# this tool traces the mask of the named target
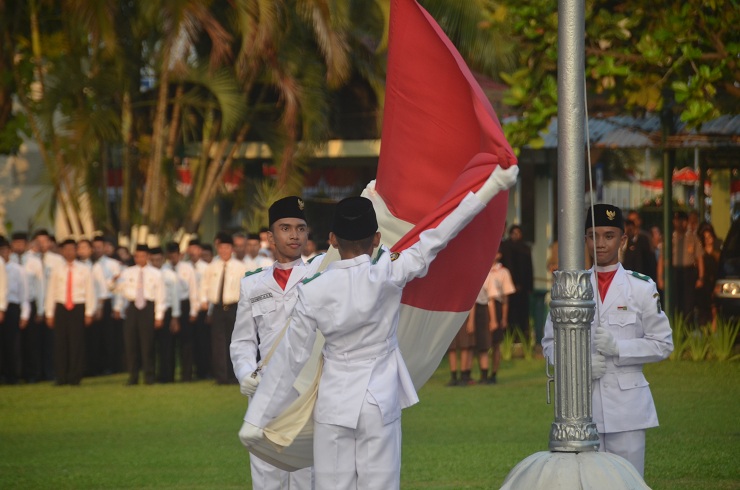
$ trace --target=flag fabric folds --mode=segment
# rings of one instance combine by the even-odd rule
[[[376,182],[364,192],[379,207],[388,209],[378,218],[384,243],[393,243],[392,251],[401,251],[417,241],[419,233],[438,224],[469,192],[478,190],[497,165],[507,168],[516,164],[516,158],[504,135],[493,108],[459,53],[432,17],[414,0],[392,0],[391,8],[387,78],[380,159]],[[404,290],[399,337],[402,352],[417,387],[421,386],[433,372],[473,304],[493,261],[504,231],[508,194],[504,192],[495,197],[484,211],[443,250],[432,264],[427,275],[408,284]],[[396,241],[392,233],[383,231],[399,229],[399,223],[414,226]]]
[[[453,210],[467,193],[477,191],[498,165],[506,168],[518,162],[506,140],[494,110],[458,52],[431,16],[414,0],[391,0],[388,64],[381,150],[377,179],[369,184],[362,194],[372,200],[377,215],[383,243],[390,244],[393,251],[401,252],[415,243],[421,232],[436,225]],[[416,389],[420,388],[433,373],[471,308],[491,266],[504,230],[508,192],[502,192],[439,254],[425,277],[413,280],[404,288],[398,331],[399,345]],[[312,465],[312,430],[306,426],[291,443],[273,429],[292,423],[275,418],[265,431],[271,437],[252,452],[279,467],[292,470]],[[305,380],[317,380],[314,372],[301,372]],[[336,260],[336,253],[324,261]]]

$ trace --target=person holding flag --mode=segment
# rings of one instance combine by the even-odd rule
[[[262,440],[264,427],[297,397],[293,385],[312,352],[318,329],[325,338],[323,353],[324,364],[314,414],[314,463],[317,488],[376,488],[391,489],[400,487],[401,435],[400,410],[419,402],[414,386],[398,347],[397,331],[401,298],[404,286],[414,278],[424,276],[438,252],[484,208],[494,195],[511,187],[516,181],[518,167],[497,167],[477,193],[471,193],[436,227],[422,233],[417,243],[400,253],[392,253],[382,246],[373,260],[372,253],[380,244],[381,236],[372,202],[364,197],[348,198],[338,203],[329,239],[332,246],[338,249],[341,260],[330,264],[327,270],[303,281],[289,327],[274,354],[271,366],[250,403],[240,435],[245,444]]]

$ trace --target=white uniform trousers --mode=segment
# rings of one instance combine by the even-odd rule
[[[392,490],[400,488],[401,440],[401,417],[384,426],[379,408],[375,403],[371,395],[367,392],[360,413],[356,429],[314,422],[314,464],[316,479],[316,488],[323,490],[344,490],[367,489]]]
[[[313,471],[312,467],[301,469],[293,472],[289,472],[276,467],[250,454],[250,463],[252,483],[253,490],[314,490]]]
[[[599,451],[611,453],[620,456],[630,462],[644,479],[645,436],[646,430],[639,430],[599,434],[600,446]]]

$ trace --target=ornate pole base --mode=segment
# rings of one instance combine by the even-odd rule
[[[591,350],[590,329],[595,313],[595,307],[593,290],[590,280],[591,271],[555,271],[550,314],[553,323],[555,375],[555,419],[550,432],[549,447],[551,451],[568,452],[595,451],[599,447],[598,432],[592,420]]]

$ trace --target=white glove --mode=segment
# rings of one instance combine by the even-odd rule
[[[250,446],[258,442],[263,439],[264,435],[264,431],[260,428],[246,422],[244,422],[239,432],[239,438],[243,445]]]
[[[592,354],[591,360],[592,376],[592,380],[597,380],[604,376],[606,372],[606,366],[605,357],[598,353],[594,353],[596,354]]]
[[[248,396],[252,396],[256,391],[261,379],[261,377],[258,372],[255,376],[249,375],[242,379],[240,383],[240,390],[243,395]]]
[[[518,165],[511,165],[509,168],[505,169],[499,166],[497,166],[480,189],[475,194],[482,203],[487,204],[496,194],[513,186],[516,182],[518,174]]]
[[[616,341],[611,333],[602,327],[597,327],[594,334],[594,343],[598,351],[607,356],[619,356],[619,350]]]

